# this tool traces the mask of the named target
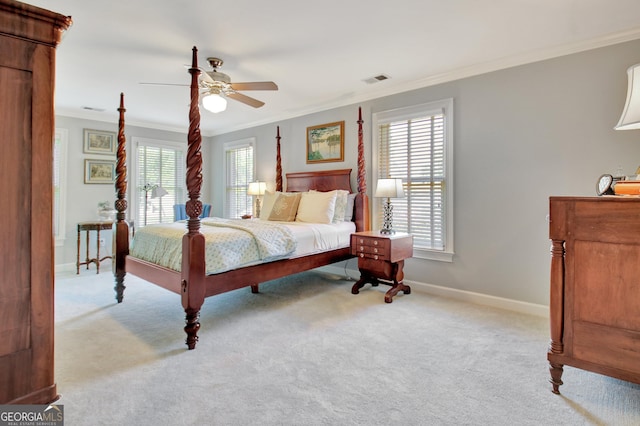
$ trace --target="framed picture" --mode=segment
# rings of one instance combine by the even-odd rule
[[[116,160],[105,160],[85,159],[85,175],[84,182],[87,184],[112,184],[115,180],[115,172]]]
[[[334,162],[344,161],[344,121],[309,127],[307,129],[307,163]]]
[[[84,129],[84,146],[83,153],[114,155],[116,152],[116,132],[99,131],[99,130]]]

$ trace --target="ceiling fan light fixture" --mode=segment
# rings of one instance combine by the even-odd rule
[[[227,104],[227,100],[219,94],[215,93],[212,93],[207,95],[202,99],[203,107],[207,110],[213,113],[218,113],[226,110]]]

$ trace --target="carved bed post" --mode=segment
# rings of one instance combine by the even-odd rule
[[[277,133],[276,137],[277,143],[276,166],[276,191],[283,191],[282,171],[281,158],[281,153],[280,151],[281,145],[280,141],[281,139],[279,126],[277,126]]]
[[[202,164],[200,122],[200,116],[198,103],[199,93],[198,78],[201,72],[197,64],[197,49],[194,45],[192,55],[192,65],[189,71],[191,75],[189,121],[186,180],[189,199],[186,203],[187,225],[188,231],[184,236],[182,242],[182,256],[181,279],[182,303],[186,316],[186,324],[184,328],[187,335],[186,342],[189,349],[194,349],[198,339],[197,333],[200,327],[199,319],[200,309],[204,301],[205,293],[205,248],[204,237],[200,232],[200,215],[203,209],[200,194],[202,183]]]
[[[117,198],[114,205],[117,212],[116,221],[113,228],[113,257],[112,266],[115,279],[115,285],[116,299],[118,303],[122,303],[124,288],[125,290],[124,279],[126,274],[125,265],[125,261],[126,257],[129,253],[129,226],[125,219],[125,214],[127,207],[126,193],[127,189],[126,152],[126,139],[124,133],[124,114],[126,110],[124,107],[124,94],[120,93],[119,122],[117,140],[117,158],[115,188]]]
[[[358,192],[355,199],[356,211],[363,212],[365,214],[361,217],[356,217],[356,231],[366,231],[370,230],[369,203],[367,194],[365,158],[363,136],[363,130],[362,126],[363,122],[362,117],[361,107],[359,107],[358,120],[358,172],[357,176]]]

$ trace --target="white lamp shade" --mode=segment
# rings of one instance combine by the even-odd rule
[[[383,178],[379,180],[378,178],[376,191],[374,196],[382,198],[402,198],[405,196],[402,184],[402,179]]]
[[[152,199],[159,198],[160,198],[168,194],[168,193],[165,189],[160,186],[157,186],[152,189],[151,197]]]
[[[249,183],[248,189],[247,192],[248,195],[264,195],[266,190],[266,182],[261,182],[257,181],[259,182],[253,182]]]
[[[202,100],[203,107],[209,111],[214,113],[218,113],[224,111],[227,105],[227,100],[219,94],[214,93],[206,95]]]
[[[628,76],[628,88],[626,102],[620,119],[618,123],[615,127],[616,130],[640,129],[640,64],[636,64],[628,68],[627,72]]]

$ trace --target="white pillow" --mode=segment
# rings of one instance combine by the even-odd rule
[[[296,221],[311,223],[331,223],[333,219],[335,210],[336,196],[337,194],[333,191],[329,192],[305,192],[301,194],[301,197],[297,212]]]
[[[345,214],[344,221],[352,221],[353,219],[355,198],[357,194],[355,193],[350,193],[348,196],[346,210],[345,209]]]
[[[264,220],[268,220],[274,205],[278,197],[281,192],[265,192],[262,199],[261,209],[260,213],[259,218]]]

